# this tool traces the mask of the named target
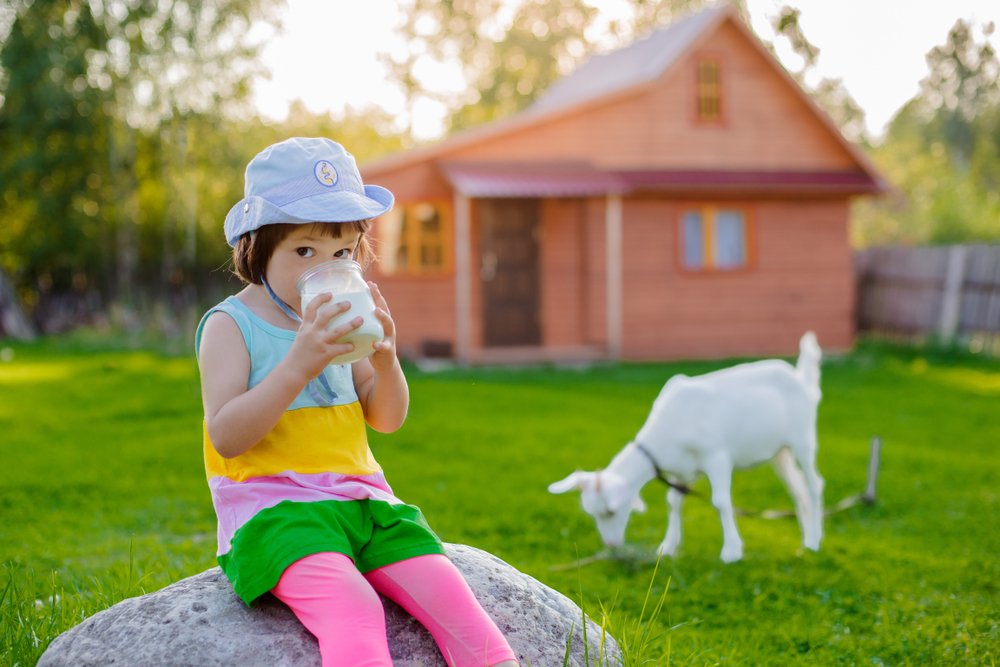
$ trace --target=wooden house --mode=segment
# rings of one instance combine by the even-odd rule
[[[546,91],[532,107],[517,115],[362,167],[365,181],[389,187],[398,198],[395,210],[377,221],[375,231],[380,259],[374,272],[398,323],[398,348],[406,356],[444,356],[468,363],[613,359],[642,360],[795,354],[801,333],[812,329],[827,350],[845,350],[853,344],[855,289],[848,232],[849,198],[885,189],[879,174],[767,51],[730,7],[700,11],[621,50],[594,57]]]

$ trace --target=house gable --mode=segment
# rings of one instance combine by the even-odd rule
[[[763,52],[750,43],[732,18],[727,18],[695,42],[658,77],[633,88],[568,107],[560,115],[510,133],[480,141],[452,153],[447,159],[457,161],[585,162],[599,168],[626,170],[657,169],[720,170],[832,170],[856,170],[860,166],[841,138],[819,119],[800,93],[776,69]],[[722,122],[706,123],[696,118],[697,63],[708,56],[719,65],[725,108]]]
[[[628,47],[605,54],[595,55],[582,64],[577,70],[552,84],[531,107],[531,112],[539,112],[578,105],[586,101],[608,96],[655,80],[704,33],[722,20],[728,11],[724,6],[695,13],[663,29],[656,31]]]
[[[865,168],[840,134],[825,122],[793,82],[777,68],[764,51],[749,40],[734,20],[727,20],[681,58],[652,86],[643,103],[648,104],[649,131],[635,127],[636,160],[647,162],[645,155],[655,155],[653,167],[674,168],[750,170],[853,170]],[[718,65],[721,82],[723,111],[719,122],[701,122],[697,112],[697,74],[699,63],[709,59]]]
[[[724,7],[703,11],[626,49],[593,59],[550,89],[533,108],[514,117],[462,133],[429,147],[365,166],[365,174],[379,175],[425,161],[448,162],[552,162],[585,163],[600,169],[635,170],[651,169],[694,170],[853,172],[863,174],[869,185],[854,191],[870,191],[884,188],[881,177],[863,154],[845,140],[825,113],[804,93],[742,23],[733,9]],[[697,62],[707,54],[720,65],[725,108],[721,123],[698,122],[695,107]],[[631,64],[637,68],[616,87],[608,83],[613,66]],[[593,75],[597,90],[588,96],[583,82]],[[655,46],[666,49],[656,58],[651,57]],[[637,56],[651,58],[644,67]]]

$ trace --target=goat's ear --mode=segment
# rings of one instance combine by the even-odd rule
[[[632,500],[632,511],[639,513],[643,513],[647,510],[647,506],[638,493]]]
[[[562,480],[553,483],[548,486],[548,491],[553,494],[560,494],[575,490],[582,490],[586,488],[590,482],[590,476],[594,473],[589,473],[577,471],[571,474]]]

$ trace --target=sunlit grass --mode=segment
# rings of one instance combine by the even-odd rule
[[[65,381],[71,377],[73,372],[73,364],[65,362],[59,362],[46,364],[24,365],[15,365],[11,362],[0,365],[0,385],[15,385],[27,383],[39,383]]]
[[[484,548],[577,601],[628,648],[635,665],[992,665],[1000,659],[1000,499],[998,469],[1000,362],[962,356],[867,345],[851,356],[828,359],[823,368],[819,467],[827,482],[827,504],[863,491],[870,438],[879,434],[885,443],[877,504],[831,516],[820,553],[803,552],[795,520],[738,519],[747,554],[740,564],[720,563],[721,529],[713,508],[694,498],[685,503],[684,543],[678,558],[659,562],[651,557],[665,530],[664,489],[652,483],[642,491],[650,511],[634,517],[627,532],[633,559],[593,561],[580,567],[557,569],[601,550],[595,527],[572,496],[551,496],[545,486],[577,468],[601,468],[637,431],[662,383],[675,372],[701,373],[722,363],[614,365],[582,370],[459,370],[430,374],[408,369],[413,404],[405,427],[393,435],[371,434],[372,445],[398,496],[421,506],[442,539]],[[191,355],[165,356],[148,350],[116,351],[99,341],[48,340],[32,345],[10,345],[0,361],[0,664],[31,664],[56,634],[126,596],[154,590],[214,565],[215,525],[200,453],[201,408],[196,366]],[[790,501],[770,468],[738,472],[732,491],[736,505],[758,509],[790,507]]]
[[[937,369],[930,374],[929,379],[938,382],[945,387],[979,394],[1000,396],[1000,375],[979,370],[963,368],[964,369]]]

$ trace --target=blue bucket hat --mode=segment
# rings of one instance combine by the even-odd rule
[[[233,247],[242,235],[269,224],[305,224],[317,222],[350,222],[374,218],[387,212],[393,207],[394,197],[390,191],[380,186],[363,184],[354,157],[338,143],[326,138],[300,138],[296,137],[269,146],[254,157],[247,166],[245,176],[245,195],[227,214],[224,227],[227,243]]]

